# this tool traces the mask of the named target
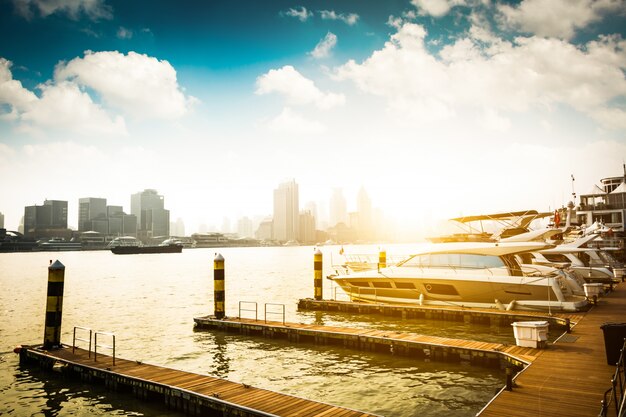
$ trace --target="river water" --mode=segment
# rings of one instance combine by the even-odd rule
[[[158,404],[142,402],[127,395],[62,379],[30,367],[21,367],[12,349],[18,344],[40,344],[43,340],[45,304],[49,260],[58,260],[66,266],[63,312],[62,343],[71,344],[74,325],[116,334],[117,357],[220,377],[233,381],[386,416],[474,416],[504,383],[504,376],[500,370],[351,350],[335,346],[294,345],[284,341],[229,334],[193,331],[193,318],[213,313],[213,258],[217,251],[225,257],[227,316],[238,316],[239,301],[258,302],[261,320],[264,303],[285,304],[287,321],[406,331],[450,337],[514,343],[512,331],[459,323],[362,316],[338,313],[297,312],[297,299],[313,296],[313,247],[264,247],[256,248],[188,249],[179,254],[115,255],[107,251],[13,253],[0,255],[0,416],[80,416],[103,415],[138,416],[180,416]],[[332,272],[331,259],[338,256],[338,247],[323,247],[325,276]],[[335,291],[324,278],[324,298],[334,298]],[[354,251],[376,253],[374,247],[361,247]],[[243,317],[251,317],[254,313],[244,312]],[[281,309],[270,305],[270,312]]]

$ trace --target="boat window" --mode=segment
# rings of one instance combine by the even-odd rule
[[[546,259],[551,262],[570,262],[570,261],[565,255],[561,254],[547,254],[545,253],[543,254]]]
[[[372,285],[377,288],[392,288],[391,283],[387,282],[372,282]]]
[[[506,265],[509,270],[511,275],[514,276],[523,276],[523,273],[520,265],[514,255],[503,255],[501,258],[502,260]]]
[[[369,287],[369,283],[367,282],[361,282],[354,281],[350,282],[351,285],[361,287]]]
[[[451,295],[460,295],[456,289],[453,285],[444,284],[430,283],[426,283],[424,286],[427,292],[432,294]]]
[[[577,253],[574,255],[576,256],[582,261],[585,266],[589,266],[590,262],[590,257],[587,253],[581,252]]]
[[[442,254],[418,255],[410,259],[401,265],[404,267],[419,267],[442,268],[456,268],[473,269],[496,268],[505,266],[503,260],[497,256],[470,254],[446,253]]]
[[[522,253],[518,255],[521,264],[530,264],[534,263],[531,261],[534,259],[534,255],[530,253]]]
[[[399,282],[395,282],[395,284],[396,288],[403,289],[415,289],[415,285],[412,283]]]

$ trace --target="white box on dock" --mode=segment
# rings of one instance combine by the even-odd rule
[[[516,322],[512,323],[517,346],[538,348],[539,347],[544,347],[546,343],[549,324],[547,321],[528,321],[524,322]]]
[[[598,296],[602,294],[604,291],[604,285],[601,283],[586,283],[584,284],[583,284],[586,297],[590,299],[594,297],[594,296]]]

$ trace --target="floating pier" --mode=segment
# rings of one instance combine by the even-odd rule
[[[292,396],[204,375],[177,370],[109,356],[98,353],[97,361],[93,351],[63,345],[54,349],[46,350],[41,346],[29,346],[20,348],[20,364],[36,364],[45,369],[52,370],[67,376],[74,377],[90,384],[101,384],[112,390],[131,393],[138,398],[155,402],[162,402],[164,406],[190,415],[199,416],[213,415],[247,417],[268,416],[328,417],[332,416],[351,417],[375,417],[375,415]]]
[[[361,303],[349,301],[325,300],[316,300],[308,298],[298,300],[298,310],[347,312],[357,314],[377,314],[401,317],[406,320],[411,318],[453,321],[506,327],[517,321],[524,320],[542,320],[547,321],[553,327],[563,328],[567,330],[584,316],[584,313],[554,313],[525,311],[467,308],[452,306],[447,307],[437,306],[397,305],[370,303]]]
[[[520,368],[530,363],[542,354],[542,350],[495,343],[473,341],[415,334],[403,332],[373,330],[266,321],[242,318],[218,319],[212,316],[194,318],[196,328],[240,333],[246,335],[254,335],[269,338],[282,338],[297,343],[312,343],[326,345],[337,345],[360,350],[375,351],[434,360],[452,362],[467,362],[473,365],[492,367],[505,367],[513,365]]]
[[[622,284],[616,287],[613,292],[603,297],[599,303],[578,322],[573,333],[565,335],[552,344],[529,366],[514,378],[514,387],[511,391],[503,390],[477,415],[481,417],[504,416],[512,417],[563,416],[577,417],[605,415],[614,416],[616,412],[611,410],[613,403],[606,414],[601,414],[603,400],[607,399],[604,395],[612,386],[611,382],[617,366],[607,364],[605,340],[601,325],[608,322],[626,322],[626,287]]]

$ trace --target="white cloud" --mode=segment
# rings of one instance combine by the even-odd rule
[[[450,11],[452,7],[465,4],[465,0],[411,0],[411,3],[418,9],[418,13],[422,15],[430,15],[436,17],[441,17],[445,15]]]
[[[346,98],[341,94],[325,93],[315,86],[314,82],[300,74],[293,66],[285,66],[279,69],[273,69],[257,78],[256,83],[257,87],[256,94],[278,93],[286,97],[289,104],[301,105],[308,104],[314,104],[321,109],[329,109],[336,106],[344,104]]]
[[[99,93],[105,103],[130,115],[141,118],[175,119],[181,117],[189,111],[196,99],[185,95],[177,82],[176,71],[167,61],[132,52],[125,55],[116,51],[96,52],[87,51],[83,58],[76,58],[66,63],[61,63],[56,67],[54,77],[56,82],[71,80],[83,86],[89,87]]]
[[[94,103],[89,95],[79,89],[78,85],[71,82],[62,82],[54,84],[45,84],[38,87],[42,90],[42,97],[32,104],[28,110],[22,113],[21,120],[39,128],[51,128],[62,129],[80,133],[117,134],[126,134],[126,128],[123,118],[119,116],[112,117],[98,105]]]
[[[523,0],[519,5],[515,6],[504,4],[497,4],[500,20],[503,26],[524,32],[546,37],[556,37],[564,39],[570,39],[575,35],[576,31],[602,19],[605,14],[613,12],[626,12],[626,3],[622,0]]]
[[[319,11],[320,15],[323,20],[340,20],[347,24],[351,26],[357,23],[358,19],[359,19],[359,15],[354,13],[345,14],[341,13],[337,13],[333,10],[323,10]]]
[[[291,108],[287,107],[283,109],[280,115],[266,123],[267,128],[276,132],[292,134],[314,134],[326,132],[326,127],[319,122],[306,119],[301,115],[295,112]]]
[[[27,19],[31,19],[36,11],[42,17],[46,17],[52,14],[59,13],[63,13],[67,15],[72,19],[77,20],[83,12],[90,20],[111,19],[113,16],[111,7],[105,4],[104,0],[12,0],[17,13]]]
[[[299,9],[290,8],[288,11],[284,12],[285,15],[292,17],[298,18],[301,22],[305,22],[306,21],[311,17],[313,16],[313,13],[309,11],[304,7],[303,6]]]
[[[13,63],[3,58],[0,58],[0,104],[8,104],[11,108],[11,114],[16,117],[17,113],[26,110],[31,104],[37,100],[37,96],[29,90],[23,87],[20,81],[14,80],[10,69]]]
[[[324,58],[329,56],[332,50],[337,44],[337,36],[329,31],[324,38],[317,44],[313,51],[310,52],[310,55],[317,59]]]
[[[605,36],[580,48],[558,39],[518,38],[512,43],[496,38],[486,45],[484,36],[480,42],[467,36],[443,48],[437,57],[425,48],[426,31],[420,25],[405,23],[381,50],[377,50],[360,65],[352,60],[335,70],[336,78],[353,81],[361,90],[387,99],[389,109],[398,113],[415,114],[415,108],[427,112],[420,117],[435,120],[454,116],[458,109],[473,109],[478,117],[486,108],[498,113],[498,118],[492,120],[503,126],[502,112],[519,112],[559,105],[566,105],[592,118],[605,127],[621,126],[624,115],[613,102],[626,98],[626,81],[623,71],[626,66],[626,44],[618,38]],[[618,120],[607,124],[609,113]]]
[[[133,33],[132,31],[128,29],[123,27],[119,27],[116,36],[120,39],[130,39],[133,37]]]

